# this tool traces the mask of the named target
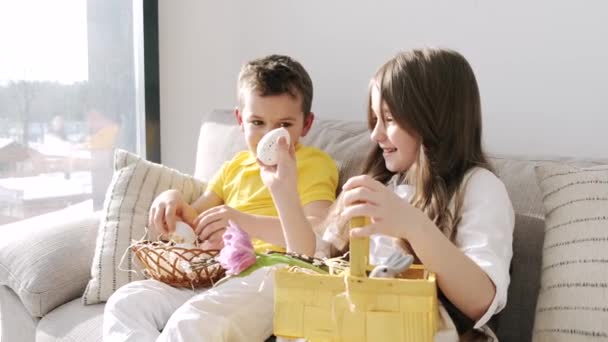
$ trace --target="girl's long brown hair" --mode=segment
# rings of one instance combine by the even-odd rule
[[[462,55],[454,51],[443,49],[422,49],[400,53],[380,67],[372,80],[368,100],[368,123],[371,131],[376,119],[371,107],[371,87],[376,86],[380,91],[381,100],[387,104],[394,119],[400,127],[420,137],[421,144],[416,162],[404,175],[406,182],[415,185],[415,193],[412,200],[412,204],[426,213],[446,236],[453,239],[459,221],[463,199],[460,189],[466,173],[473,167],[490,168],[482,148],[482,125],[480,96],[475,76],[471,67]],[[371,152],[362,170],[380,182],[386,183],[394,174],[386,168],[381,149],[377,145]],[[454,210],[450,211],[450,201],[454,197]]]

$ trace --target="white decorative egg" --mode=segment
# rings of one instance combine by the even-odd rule
[[[172,233],[170,239],[177,244],[182,247],[186,248],[191,246],[193,247],[195,242],[197,239],[196,235],[192,227],[182,221],[176,222],[176,227],[175,232]]]
[[[278,160],[278,139],[283,136],[285,137],[288,145],[290,144],[290,137],[289,133],[287,129],[283,127],[272,130],[267,133],[262,137],[257,146],[257,157],[260,161],[266,165],[272,166],[277,164]]]

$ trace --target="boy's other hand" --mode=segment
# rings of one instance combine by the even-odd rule
[[[260,167],[260,175],[266,187],[272,191],[277,188],[286,188],[297,187],[297,164],[295,156],[295,149],[294,145],[288,145],[286,140],[284,137],[280,137],[277,142],[277,165],[273,166],[269,166],[264,164],[258,160]]]
[[[213,234],[206,240],[202,242],[199,246],[201,249],[208,250],[221,250],[224,246],[223,235],[226,229],[222,229]]]
[[[242,228],[245,224],[247,214],[241,212],[233,208],[226,205],[221,205],[208,209],[196,217],[193,222],[193,226],[196,234],[198,236],[199,240],[205,242],[209,240],[213,240],[218,238],[223,242],[222,238],[223,232],[228,225],[228,221],[231,220]]]
[[[149,212],[148,223],[149,228],[154,230],[156,234],[161,234],[166,236],[175,231],[175,225],[178,220],[182,220],[188,223],[190,221],[185,219],[183,214],[188,204],[183,199],[180,192],[176,190],[168,190],[163,192],[154,199]]]

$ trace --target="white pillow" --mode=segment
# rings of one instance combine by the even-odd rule
[[[1,226],[2,236],[0,240],[0,285],[5,285],[13,290],[32,317],[42,317],[55,308],[69,301],[80,297],[90,277],[90,269],[99,222],[99,212],[90,213],[75,206]],[[0,340],[4,341],[1,326],[8,321],[2,322],[5,318],[0,312]],[[0,297],[0,311],[4,310],[6,305]]]
[[[584,169],[561,164],[550,164],[537,167],[536,172],[538,183],[542,193],[546,216],[545,221],[545,234],[542,259],[541,282],[534,326],[533,341],[587,341],[608,339],[608,165]]]
[[[114,175],[107,191],[101,215],[93,263],[91,269],[91,278],[83,296],[83,301],[85,305],[105,302],[114,291],[123,285],[135,280],[141,279],[141,273],[129,272],[123,270],[138,269],[131,253],[126,254],[119,270],[119,263],[133,239],[137,240],[144,237],[148,216],[148,212],[153,199],[161,192],[170,189],[177,189],[183,194],[184,200],[190,203],[199,197],[205,189],[205,184],[189,175],[183,174],[176,170],[154,163],[145,160],[124,150],[117,149],[114,158]]]

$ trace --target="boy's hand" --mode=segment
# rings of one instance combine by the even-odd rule
[[[280,137],[277,144],[278,146],[277,152],[278,162],[276,166],[269,166],[264,164],[258,160],[260,167],[260,175],[267,188],[272,192],[276,189],[290,189],[297,188],[297,163],[295,157],[295,147],[292,145],[288,145],[284,137]]]
[[[182,220],[189,224],[192,220],[187,213],[192,210],[186,202],[184,201],[180,192],[176,190],[168,190],[163,192],[154,199],[149,212],[148,223],[149,228],[153,230],[156,234],[168,235],[175,231],[176,220]]]
[[[248,215],[226,205],[221,205],[209,209],[200,214],[193,222],[193,226],[200,241],[217,246],[218,244],[217,239],[223,247],[223,239],[222,237],[229,220],[230,220],[242,227],[247,225],[243,223],[247,220]]]
[[[225,231],[225,229],[223,229],[214,234],[208,239],[202,242],[198,247],[204,250],[220,250],[224,247],[223,234]]]

